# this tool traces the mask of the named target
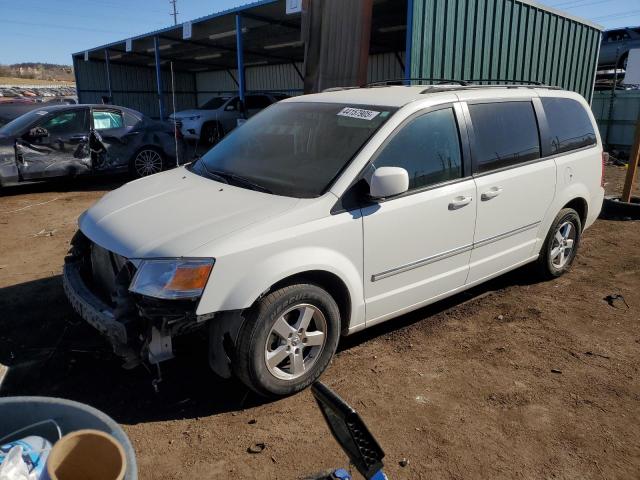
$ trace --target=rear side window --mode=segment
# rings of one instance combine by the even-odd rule
[[[118,128],[122,128],[124,125],[123,117],[121,112],[113,110],[107,111],[98,111],[94,110],[92,113],[94,128],[96,130],[102,130]]]
[[[537,122],[532,102],[507,102],[476,104],[468,105],[475,135],[475,160],[477,171],[481,173],[530,161],[540,158],[540,143]]]
[[[459,135],[453,109],[447,108],[428,113],[413,119],[398,132],[383,149],[373,163],[376,168],[385,166],[400,167],[406,169],[409,175],[409,189],[412,190],[462,177],[461,155]]]
[[[575,100],[567,98],[552,98],[546,97],[541,99],[549,127],[551,140],[551,154],[557,154],[577,149],[596,144],[596,135],[590,118],[582,105]]]

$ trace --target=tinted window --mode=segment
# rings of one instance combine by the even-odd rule
[[[101,130],[117,128],[122,128],[124,124],[123,118],[121,112],[117,111],[92,111],[94,130]]]
[[[303,198],[319,197],[362,147],[395,110],[388,107],[364,106],[324,103],[284,102],[276,104],[252,117],[240,128],[235,129],[193,165],[192,172],[219,181],[221,176],[231,183],[248,188],[247,180],[275,194]],[[358,115],[367,113],[364,117]]]
[[[246,100],[246,105],[247,109],[263,109],[269,106],[271,102],[267,96],[263,95],[249,95]]]
[[[48,112],[44,110],[35,110],[18,117],[4,125],[0,130],[0,134],[11,136],[23,134],[27,129],[39,119],[48,114]]]
[[[412,120],[397,133],[384,148],[374,162],[374,167],[392,166],[406,169],[410,178],[409,189],[415,189],[457,178],[462,176],[460,141],[453,109],[448,108],[425,114]]]
[[[89,129],[87,123],[86,110],[82,109],[78,109],[55,114],[38,125],[39,126],[44,128],[52,135],[63,135],[77,133],[88,132]]]
[[[537,123],[532,102],[500,102],[499,103],[475,104],[469,105],[475,136],[475,160],[478,172],[484,172],[534,160],[540,158],[540,144]]]
[[[596,137],[593,126],[589,117],[583,106],[575,100],[566,98],[541,98],[549,126],[551,141],[551,150],[552,154],[560,153],[596,144]]]

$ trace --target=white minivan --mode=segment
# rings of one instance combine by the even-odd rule
[[[128,367],[144,362],[157,363],[173,357],[173,338],[206,326],[209,330],[211,368],[222,377],[234,375],[259,394],[273,396],[292,394],[314,382],[329,365],[341,335],[348,335],[449,296],[533,261],[543,276],[558,277],[572,265],[583,231],[596,220],[602,205],[602,144],[590,108],[580,95],[559,89],[534,85],[449,85],[391,86],[339,90],[287,99],[264,110],[232,133],[200,159],[189,165],[128,183],[105,196],[82,215],[62,275],[67,296],[79,314],[107,336]]]

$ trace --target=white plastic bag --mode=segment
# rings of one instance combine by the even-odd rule
[[[37,474],[34,472],[30,473],[27,465],[22,457],[23,451],[22,447],[18,445],[13,447],[8,453],[0,466],[0,480],[37,480]]]

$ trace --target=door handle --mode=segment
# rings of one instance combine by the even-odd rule
[[[502,193],[503,189],[502,187],[496,186],[481,194],[481,198],[484,202],[485,201],[492,199],[496,197]]]
[[[75,135],[70,137],[70,140],[76,142],[87,142],[88,140],[88,136],[86,135]]]
[[[470,196],[458,196],[453,199],[449,204],[449,210],[455,210],[463,207],[471,203],[472,201],[472,197]]]

